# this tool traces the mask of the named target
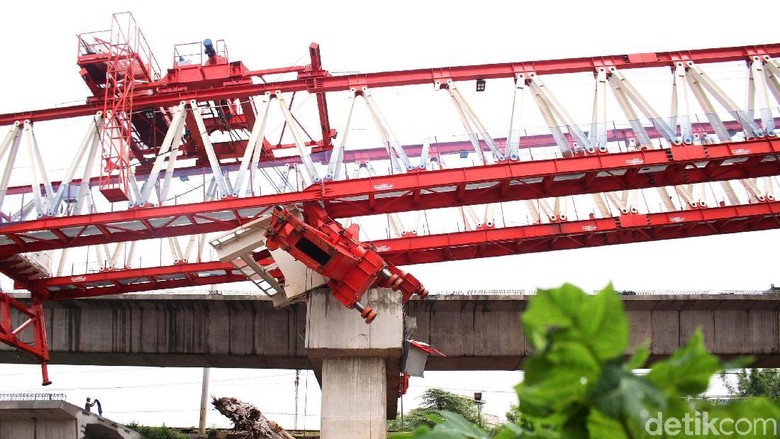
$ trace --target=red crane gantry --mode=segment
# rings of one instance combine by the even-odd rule
[[[415,278],[395,266],[776,228],[780,227],[780,206],[774,195],[780,168],[780,144],[775,129],[780,99],[780,44],[519,62],[334,76],[323,68],[318,44],[310,45],[310,65],[254,70],[230,59],[223,40],[176,46],[172,66],[164,73],[130,14],[116,14],[109,31],[79,35],[78,61],[82,76],[92,94],[83,104],[0,115],[0,125],[9,127],[0,149],[6,164],[0,183],[0,271],[33,294],[30,304],[0,292],[0,340],[32,354],[42,361],[45,385],[48,354],[41,302],[100,295],[254,280],[265,291],[282,290],[291,283],[281,250],[319,274],[345,306],[358,308],[369,322],[376,316],[358,301],[367,288],[378,285],[402,290],[404,299],[428,293]],[[404,146],[397,141],[371,90],[428,84],[434,92],[448,95],[465,130],[465,140],[430,141]],[[68,172],[57,181],[49,181],[32,129],[45,121],[89,116],[88,130]],[[508,135],[496,138],[467,100],[472,97],[460,88],[464,81],[476,81],[478,93],[494,78],[514,82]],[[545,81],[551,75],[576,75],[593,74],[592,119],[586,128],[576,123]],[[631,80],[632,70],[671,71],[672,114],[662,115]],[[347,148],[346,140],[356,100],[364,100],[382,141],[381,148]],[[239,251],[212,261],[202,255],[203,234],[238,228],[231,239],[259,230],[260,247],[241,243]],[[133,268],[124,243],[167,238],[172,259]],[[748,86],[748,104],[738,106],[708,68],[743,65]],[[68,251],[96,247],[108,262],[64,276]],[[315,96],[318,138],[311,137],[292,104],[298,92]],[[33,182],[8,186],[18,149],[28,148]],[[530,96],[547,130],[527,132],[522,117],[525,96]],[[385,238],[361,239],[354,218],[380,222],[389,229]],[[347,98],[347,119],[339,133],[331,127],[328,107],[339,97]],[[269,138],[269,111],[278,102],[284,129],[277,142]],[[626,124],[608,124],[606,91],[610,90]],[[457,228],[440,228],[441,208],[456,212]],[[41,255],[59,250],[59,268],[53,271],[41,263]],[[408,212],[424,212],[425,223],[408,224]],[[200,179],[199,191],[175,185]],[[185,251],[175,238],[191,236]],[[93,184],[106,200],[93,198]],[[695,105],[705,114],[696,119]]]

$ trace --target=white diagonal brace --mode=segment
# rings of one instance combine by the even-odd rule
[[[776,59],[765,56],[763,60],[767,63],[764,65],[765,73],[765,78],[770,91],[771,91],[777,103],[780,104],[780,59]]]
[[[687,76],[685,66],[682,62],[677,62],[675,68],[673,78],[672,111],[672,117],[669,122],[671,126],[679,125],[681,141],[686,144],[693,143],[690,110],[687,83]]]
[[[15,162],[22,136],[21,124],[17,121],[12,125],[3,141],[2,145],[0,145],[0,161],[8,153],[8,157],[2,176],[0,179],[0,208],[1,208],[7,191],[10,178]]]
[[[589,135],[590,144],[601,152],[606,152],[607,138],[607,118],[606,95],[606,88],[607,76],[605,68],[601,67],[596,72],[595,90],[593,104],[591,129]]]
[[[270,92],[266,92],[263,96],[259,106],[260,110],[259,117],[255,117],[255,123],[253,127],[240,163],[239,171],[236,177],[232,193],[232,197],[239,197],[243,187],[246,171],[251,168],[253,170],[257,167],[254,159],[256,150],[258,158],[261,150],[265,132],[265,128],[270,107]]]
[[[44,200],[41,191],[41,178],[38,167],[37,168],[34,140],[32,134],[32,126],[29,120],[25,120],[22,136],[28,153],[28,157],[31,169],[33,198],[38,217],[43,217],[45,212],[44,207]]]
[[[730,205],[739,205],[740,203],[733,186],[729,180],[725,180],[720,182],[721,186]]]
[[[748,136],[763,136],[763,131],[748,115],[744,110],[740,109],[732,99],[697,65],[688,60],[688,73],[694,76],[715,99],[742,125],[743,129]]]
[[[504,160],[504,156],[500,151],[492,135],[487,130],[473,109],[465,99],[460,91],[452,81],[448,81],[447,88],[451,95],[455,104],[461,108],[464,113],[476,129],[478,133],[486,143],[493,154],[494,158],[499,161]]]
[[[520,131],[525,93],[525,74],[520,73],[515,77],[515,88],[513,98],[512,109],[510,117],[509,131],[505,148],[504,155],[511,160],[519,160]]]
[[[370,90],[366,87],[362,87],[361,91],[361,95],[366,103],[372,118],[389,151],[393,152],[403,165],[403,168],[395,170],[404,171],[414,169],[406,153],[384,117],[373,97]],[[393,158],[392,153],[390,158]]]
[[[342,130],[338,132],[340,136],[338,143],[334,147],[331,153],[331,157],[329,162],[325,179],[330,180],[338,179],[340,175],[343,162],[344,150],[345,150],[355,104],[356,90],[355,88],[351,88],[348,94],[348,108],[349,108],[346,119],[342,127]]]
[[[621,89],[627,98],[637,106],[647,119],[649,119],[659,133],[670,143],[680,143],[675,137],[675,133],[670,126],[628,80],[618,69],[611,68],[612,75],[608,78],[614,90]],[[640,138],[640,144],[644,141]]]
[[[186,103],[183,101],[176,107],[174,116],[161,145],[154,163],[150,172],[140,191],[139,197],[135,202],[142,207],[147,203],[152,191],[157,183],[160,171],[166,158],[172,150],[172,146],[176,141],[176,151],[183,132],[185,119]]]
[[[558,101],[552,93],[535,73],[531,73],[529,76],[531,88],[535,94],[545,102],[547,106],[566,127],[570,134],[574,136],[580,144],[584,148],[591,153],[595,151],[588,138],[574,121],[562,105]]]
[[[74,155],[70,165],[56,192],[53,197],[47,212],[48,216],[54,216],[66,192],[69,188],[79,164],[80,165],[88,151],[94,152],[92,146],[99,141],[102,122],[102,112],[98,112],[92,119],[83,139],[81,144]],[[82,180],[82,185],[89,185],[89,180]],[[91,170],[90,163],[94,164],[94,160],[87,164],[87,169]],[[88,155],[88,162],[90,157]]]
[[[226,198],[228,195],[228,189],[222,172],[221,167],[212,143],[211,144],[210,138],[201,114],[201,110],[196,100],[191,100],[190,103],[191,110],[196,122],[200,136],[204,146],[213,176],[215,177],[220,198]]]
[[[307,176],[312,183],[318,183],[321,181],[310,155],[309,149],[306,148],[298,129],[298,124],[286,104],[281,91],[277,90],[275,95],[294,140],[297,149],[305,168]]]
[[[770,135],[774,135],[775,126],[769,99],[769,95],[768,86],[771,82],[770,73],[764,69],[763,62],[760,57],[755,57],[750,67],[749,83],[750,89],[748,93],[749,102],[748,109],[749,120],[754,120],[753,114],[754,104],[757,100],[759,114],[762,122],[764,133]]]
[[[724,124],[718,115],[708,96],[705,93],[703,85],[696,79],[696,75],[688,75],[687,79],[695,97],[704,111],[709,122],[721,142],[729,142],[732,140],[730,135]]]
[[[629,100],[622,82],[615,74],[616,70],[614,67],[610,67],[610,72],[607,78],[609,84],[618,103],[626,117],[628,122],[637,138],[640,149],[648,149],[655,148],[645,128]]]

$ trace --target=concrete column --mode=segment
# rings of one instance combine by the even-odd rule
[[[385,359],[378,357],[343,357],[339,358],[324,358],[322,364],[322,380],[321,434],[322,438],[357,438],[374,439],[386,437],[386,418],[387,392],[385,383]]]
[[[385,419],[396,415],[403,337],[403,313],[399,294],[385,289],[374,289],[366,293],[361,302],[373,308],[379,314],[372,324],[367,325],[356,310],[346,309],[325,290],[312,293],[308,303],[306,341],[309,357],[322,388],[321,427],[321,438],[326,439],[355,438],[360,439],[384,439],[386,435]]]

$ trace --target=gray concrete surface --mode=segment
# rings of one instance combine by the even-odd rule
[[[312,368],[305,347],[306,325],[306,304],[275,311],[270,301],[258,296],[185,295],[171,296],[143,295],[47,302],[46,321],[53,363],[111,365],[277,368]],[[706,344],[712,352],[722,356],[753,354],[761,367],[780,367],[780,295],[705,295],[623,296],[632,325],[632,347],[648,337],[651,341],[651,354],[657,357],[668,355],[686,341],[698,325],[703,328]],[[406,315],[416,319],[415,339],[429,343],[446,354],[446,358],[430,357],[428,367],[434,370],[510,370],[518,368],[529,351],[519,324],[519,315],[525,308],[529,295],[481,295],[477,296],[434,296],[422,301],[414,300],[406,306]],[[0,362],[13,363],[33,361],[0,343]],[[355,311],[348,311],[355,314],[356,326],[364,325]],[[382,321],[381,315],[371,327]]]
[[[93,413],[89,413],[74,405],[62,400],[50,401],[0,401],[0,439],[142,439],[142,435],[122,425]]]

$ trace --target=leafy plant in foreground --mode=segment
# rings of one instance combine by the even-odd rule
[[[769,400],[761,398],[747,398],[724,405],[692,402],[692,398],[705,391],[712,376],[727,367],[738,367],[749,361],[745,359],[729,364],[723,364],[705,349],[701,332],[697,330],[687,343],[667,359],[653,364],[648,374],[643,376],[635,375],[632,370],[645,367],[649,354],[648,342],[636,348],[628,360],[624,356],[629,344],[629,323],[620,298],[610,285],[596,295],[589,295],[573,285],[566,284],[557,289],[541,290],[531,299],[522,319],[525,336],[535,351],[524,364],[525,380],[515,388],[519,398],[519,419],[507,425],[493,437],[500,439],[524,437],[589,439],[602,438],[629,439],[651,437],[713,437],[713,431],[703,428],[702,421],[715,418],[762,420],[780,425],[780,409]],[[488,434],[455,413],[443,412],[429,418],[437,424],[432,428],[421,426],[415,432],[392,436],[422,438],[490,438]],[[738,437],[775,437],[776,430],[752,431]]]

